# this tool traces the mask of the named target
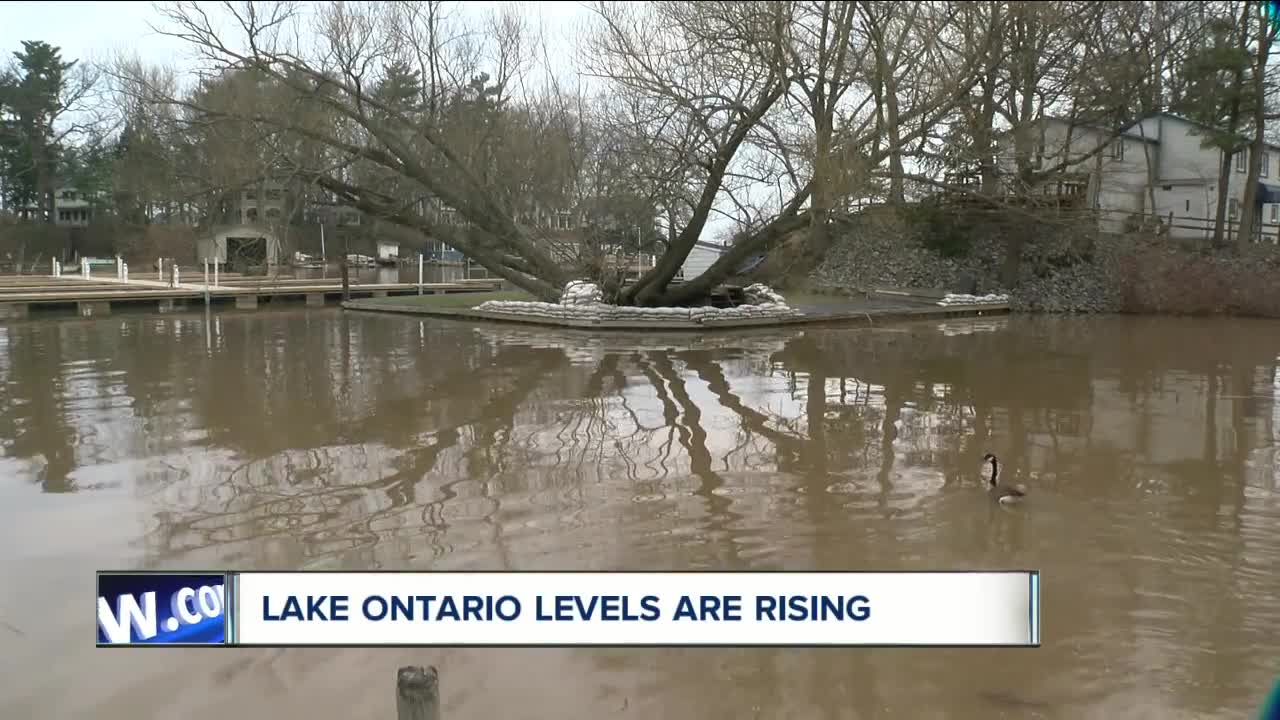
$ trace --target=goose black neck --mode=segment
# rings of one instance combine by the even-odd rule
[[[992,473],[991,471],[990,485],[994,487],[997,483],[997,480],[999,469],[997,458],[993,457],[990,460],[991,467]]]

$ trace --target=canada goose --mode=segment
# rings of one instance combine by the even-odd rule
[[[991,464],[991,473],[989,481],[989,489],[1001,504],[1011,504],[1021,502],[1026,496],[1026,485],[1019,484],[1011,486],[998,484],[999,462],[995,455],[989,453],[984,456],[983,460]]]

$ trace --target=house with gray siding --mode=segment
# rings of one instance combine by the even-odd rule
[[[679,272],[679,277],[685,280],[692,280],[700,275],[720,258],[727,249],[725,245],[701,241],[697,241],[683,263]]]
[[[1212,238],[1223,154],[1218,148],[1202,146],[1208,127],[1170,113],[1157,113],[1138,121],[1117,135],[1111,129],[1077,124],[1061,118],[1045,118],[1037,129],[1040,139],[1034,166],[1046,169],[1067,162],[1062,174],[1079,183],[1079,191],[1087,196],[1083,205],[1098,211],[1100,228],[1117,233],[1148,215],[1156,214],[1174,239],[1205,240]],[[1280,233],[1280,146],[1267,144],[1262,154],[1258,196],[1253,211],[1261,241],[1276,243]],[[1234,154],[1227,180],[1227,207],[1228,233],[1234,230],[1244,215],[1244,194],[1250,149]],[[1006,133],[998,139],[996,164],[1005,177],[1015,174],[1012,136]]]

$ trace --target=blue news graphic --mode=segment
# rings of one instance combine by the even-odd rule
[[[99,644],[222,644],[226,636],[224,590],[225,575],[161,574],[104,574],[98,574],[97,615]]]

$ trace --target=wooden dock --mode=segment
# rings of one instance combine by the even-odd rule
[[[204,304],[207,298],[210,305],[233,305],[239,309],[254,309],[260,302],[283,301],[302,301],[309,306],[321,306],[342,300],[343,291],[340,280],[228,276],[221,276],[216,283],[205,284],[201,275],[193,277],[194,282],[161,281],[154,275],[147,279],[131,278],[126,281],[112,277],[52,276],[12,275],[0,277],[0,319],[25,318],[34,309],[60,309],[73,308],[82,316],[109,314],[112,307],[150,305],[164,312]],[[350,298],[382,298],[401,295],[484,292],[500,289],[502,280],[486,279],[436,283],[349,283]]]

